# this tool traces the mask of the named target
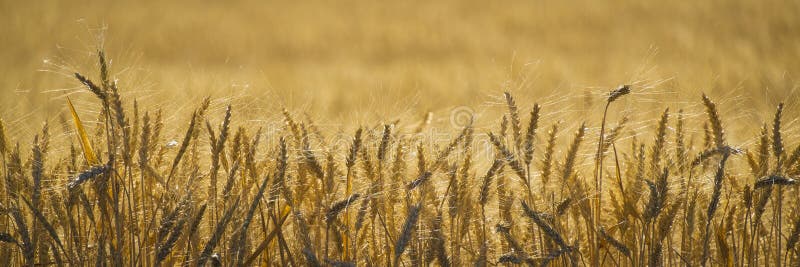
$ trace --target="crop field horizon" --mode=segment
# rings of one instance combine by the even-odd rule
[[[800,2],[779,0],[670,2],[610,1],[328,1],[32,1],[27,3],[0,0],[0,125],[0,257],[2,266],[699,266],[800,266],[800,187],[800,81]]]

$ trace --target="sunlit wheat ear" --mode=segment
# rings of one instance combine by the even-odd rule
[[[781,133],[781,118],[784,106],[784,104],[780,103],[777,108],[773,122],[773,140],[772,138],[773,150],[774,156],[779,159],[783,156],[784,150],[782,138]]]
[[[503,158],[517,175],[525,184],[527,187],[528,183],[526,173],[526,172],[522,165],[519,161],[514,155],[499,138],[490,132],[486,134],[489,136],[490,140],[495,147],[501,154]]]
[[[790,156],[788,158],[785,163],[785,165],[787,169],[796,168],[798,161],[800,158],[800,144],[798,144],[792,152]]]
[[[282,111],[285,120],[287,125],[288,125],[293,137],[294,137],[297,144],[301,144],[302,134],[299,125],[293,118],[287,109],[284,108]]]
[[[766,210],[767,205],[769,201],[773,190],[772,186],[767,186],[762,189],[755,207],[755,215],[753,221],[754,225],[758,225],[761,221],[761,219]]]
[[[650,197],[645,209],[644,216],[645,220],[649,222],[658,216],[661,212],[664,205],[666,201],[666,195],[668,187],[666,182],[669,174],[668,169],[665,168],[662,173],[662,174],[655,182],[655,183],[645,179],[645,181],[650,189]]]
[[[525,216],[531,219],[547,236],[563,249],[567,249],[568,247],[561,235],[546,222],[544,220],[539,213],[530,209],[528,205],[522,200],[521,204]]]
[[[616,89],[611,91],[608,96],[607,102],[611,103],[615,101],[619,98],[630,93],[631,92],[630,87],[632,86],[628,85],[622,85]]]
[[[26,265],[32,266],[34,263],[34,257],[35,249],[31,239],[27,224],[19,208],[15,207],[10,207],[9,212],[16,225],[17,233],[19,234],[22,244],[20,244],[23,255]]]
[[[23,203],[33,212],[35,220],[43,224],[43,226],[49,235],[55,242],[61,250],[62,252],[66,252],[59,236],[56,230],[53,226],[47,219],[43,213],[37,208],[32,205],[29,201],[22,197]]]
[[[355,164],[357,159],[358,151],[362,150],[361,149],[362,139],[362,135],[363,129],[359,128],[356,132],[348,155],[346,161],[346,165],[348,168],[352,168]]]
[[[508,254],[503,254],[497,261],[504,262],[510,262],[518,264],[524,261],[530,265],[535,263],[528,255],[520,244],[510,233],[510,227],[506,225],[498,224],[495,227],[495,231],[500,234],[503,238],[509,245],[513,251]]]
[[[384,129],[379,147],[378,152],[378,158],[379,162],[383,162],[385,159],[387,152],[391,136],[391,132],[392,128],[390,124],[386,124],[385,126],[384,124]]]
[[[8,233],[3,232],[1,233],[0,234],[0,242],[6,243],[13,244],[17,246],[20,246],[19,242],[10,234]]]
[[[518,110],[517,104],[512,96],[509,92],[505,92],[504,94],[507,104],[510,118],[511,118],[512,134],[514,141],[514,145],[515,143],[514,149],[518,149],[521,139],[521,122]]]
[[[172,228],[168,238],[161,244],[157,247],[156,260],[156,264],[160,264],[171,252],[183,232],[185,224],[188,218],[185,214],[181,214],[180,218],[177,219],[177,222],[173,228]]]
[[[661,216],[656,226],[656,237],[655,243],[653,249],[654,252],[651,256],[649,260],[651,266],[663,265],[663,259],[660,255],[663,248],[663,243],[665,238],[669,236],[675,219],[680,208],[683,207],[682,199],[672,203],[667,209],[666,213]]]
[[[308,166],[311,171],[316,177],[320,179],[324,179],[324,172],[320,163],[311,147],[310,141],[310,137],[307,129],[302,123],[300,127],[302,135],[301,141],[303,150],[303,155]]]
[[[337,215],[354,203],[357,202],[360,197],[360,194],[356,193],[343,200],[337,202],[330,207],[326,213],[325,216],[326,221],[331,221],[335,219]]]
[[[575,134],[573,141],[569,147],[566,158],[564,162],[562,176],[562,182],[566,182],[572,176],[574,168],[577,158],[578,151],[585,135],[586,128],[583,122]]]
[[[247,232],[253,220],[255,213],[267,187],[270,176],[265,176],[258,190],[251,203],[245,216],[244,220],[238,230],[238,240],[232,240],[235,241],[233,250],[236,262],[241,263],[244,259],[245,249],[245,245],[247,237]]]
[[[525,165],[530,165],[533,158],[534,150],[534,140],[535,138],[540,116],[540,110],[541,108],[539,104],[534,104],[533,110],[531,111],[530,120],[527,131],[525,136],[524,149],[524,157]]]
[[[225,230],[239,204],[240,200],[241,199],[237,199],[231,207],[227,209],[222,217],[218,222],[209,240],[208,240],[197,261],[199,266],[203,266],[212,256],[212,254],[217,245],[220,241]]]
[[[725,172],[725,166],[729,156],[730,156],[730,153],[724,153],[719,163],[718,168],[714,180],[714,188],[708,208],[706,214],[705,236],[703,240],[703,252],[701,260],[701,265],[705,265],[706,261],[708,260],[709,254],[709,241],[712,221],[717,209],[720,202],[723,179]]]
[[[554,123],[551,128],[548,134],[548,138],[547,145],[542,161],[542,171],[541,175],[543,192],[545,188],[549,183],[551,177],[553,166],[553,158],[555,150],[557,134],[558,134],[558,123]]]
[[[207,206],[207,204],[203,203],[198,210],[197,210],[189,223],[187,234],[190,237],[196,234],[199,228],[201,222],[205,214]]]
[[[603,139],[603,143],[601,151],[602,154],[605,154],[616,142],[622,136],[626,126],[630,119],[627,115],[623,115],[623,116],[617,124],[617,125],[610,129]]]
[[[106,101],[106,92],[90,80],[84,76],[78,73],[74,73],[74,75],[78,81],[79,81],[89,89],[96,96],[101,100],[104,102]]]
[[[397,263],[408,245],[411,239],[412,232],[416,228],[422,206],[421,202],[410,208],[404,224],[398,236],[395,246],[394,250],[394,254],[395,262]]]
[[[172,211],[164,214],[159,225],[157,232],[156,239],[157,243],[159,243],[166,237],[169,232],[173,227],[179,218],[183,216],[185,212],[184,211],[189,203],[189,199],[188,195],[182,198],[182,199]]]
[[[704,93],[702,98],[709,120],[713,136],[714,143],[716,147],[722,147],[726,145],[724,137],[724,131],[718,110],[716,104],[709,99]]]
[[[605,231],[606,230],[602,228],[601,227],[599,232],[601,237],[613,247],[618,251],[627,257],[631,257],[631,252],[629,248],[623,243],[619,240],[615,239]]]
[[[198,113],[196,110],[192,115],[189,125],[184,136],[183,140],[173,161],[169,172],[167,180],[167,185],[174,174],[176,169],[178,166],[190,143],[193,138],[195,132],[196,132],[198,117]]]
[[[796,217],[793,224],[793,229],[786,243],[786,253],[788,253],[793,249],[800,239],[800,217]]]
[[[503,166],[504,161],[496,158],[494,162],[491,166],[487,171],[483,178],[482,186],[481,187],[479,197],[479,203],[485,206],[488,200],[489,196],[489,188],[492,182],[492,180],[497,173]]]
[[[666,146],[665,146],[667,131],[667,127],[669,116],[669,109],[665,109],[658,124],[656,131],[656,135],[653,146],[651,156],[651,168],[654,173],[658,172],[661,168],[661,160]]]
[[[69,181],[67,185],[67,189],[73,190],[85,182],[97,176],[107,172],[109,169],[109,165],[97,165],[99,166],[94,166],[87,170],[80,173]]]
[[[450,266],[450,260],[447,253],[446,248],[446,238],[442,227],[442,223],[443,219],[441,210],[439,210],[434,218],[429,222],[432,227],[432,234],[433,238],[432,245],[436,259],[440,266]]]
[[[508,125],[508,119],[506,115],[503,115],[501,120],[499,132],[499,136],[504,139],[507,137]]]
[[[758,180],[754,185],[754,189],[761,189],[766,187],[770,187],[775,185],[784,186],[789,185],[793,185],[797,183],[796,179],[786,177],[777,175],[769,175]]]
[[[572,252],[576,248],[572,247],[567,247],[552,251],[545,256],[541,261],[541,266],[544,267],[549,266],[550,262],[551,262],[557,258],[564,255]]]

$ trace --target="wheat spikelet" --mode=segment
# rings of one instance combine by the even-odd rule
[[[452,220],[454,218],[458,215],[459,207],[458,203],[460,197],[458,187],[459,187],[458,174],[458,168],[456,164],[453,164],[448,172],[449,180],[448,186],[450,189],[446,195],[448,207],[447,208],[448,214]]]
[[[77,73],[74,73],[75,78],[90,90],[96,96],[100,99],[104,101],[105,101],[106,97],[106,92],[95,84],[90,80],[84,76],[76,72]]]
[[[204,202],[200,207],[198,211],[196,211],[189,224],[187,234],[190,239],[196,232],[197,234],[198,229],[206,210],[207,206]]]
[[[498,263],[504,263],[521,264],[523,260],[521,257],[513,253],[502,254],[498,259]]]
[[[669,115],[669,109],[665,109],[659,121],[653,146],[651,156],[651,168],[655,174],[661,167],[661,160],[663,155],[663,151],[665,147],[666,137],[667,132],[666,132]]]
[[[192,115],[188,128],[181,144],[171,166],[167,179],[167,183],[170,181],[174,174],[176,169],[188,147],[190,142],[193,138],[194,133],[197,126],[196,125],[198,118],[198,113],[196,110]]]
[[[773,124],[773,135],[772,144],[774,156],[777,158],[781,158],[784,152],[783,142],[781,135],[781,117],[784,105],[783,103],[780,103],[777,108],[774,119]]]
[[[563,249],[569,248],[568,247],[559,233],[544,221],[540,213],[537,212],[530,209],[528,205],[524,201],[520,201],[525,215],[533,221],[538,227],[542,229],[545,234],[558,245]]]
[[[724,132],[719,114],[715,103],[708,98],[704,93],[702,97],[704,106],[705,106],[713,136],[714,143],[716,147],[722,147],[726,145],[724,137]]]
[[[629,121],[629,117],[625,114],[613,129],[612,127],[608,132],[608,134],[604,135],[602,148],[601,151],[601,155],[606,153],[612,146],[622,135],[625,127]]]
[[[222,237],[227,225],[232,217],[234,212],[238,207],[240,200],[241,199],[237,199],[232,206],[226,210],[224,214],[219,221],[214,229],[213,234],[207,242],[199,257],[197,261],[197,266],[204,266],[205,262],[209,260],[212,256],[213,251]]]
[[[234,239],[234,253],[233,257],[237,263],[243,262],[246,245],[247,232],[249,227],[252,222],[256,210],[263,196],[268,184],[269,176],[265,176],[258,190],[258,191],[254,197],[246,214],[241,226],[238,230],[238,240]]]
[[[648,180],[645,180],[650,190],[650,197],[644,213],[644,217],[646,221],[650,221],[656,218],[660,213],[666,201],[667,191],[667,178],[669,174],[668,169],[665,168],[660,176],[655,183]]]
[[[602,228],[601,227],[599,232],[601,237],[613,247],[621,253],[627,257],[631,257],[631,252],[629,248],[624,244],[610,235]]]
[[[169,236],[165,242],[157,247],[156,260],[156,265],[160,265],[161,262],[171,253],[173,248],[177,242],[181,235],[184,229],[184,225],[187,219],[187,216],[181,216],[177,221],[177,222],[170,233]]]
[[[410,207],[404,224],[398,236],[395,246],[394,250],[394,254],[395,262],[397,262],[405,250],[411,238],[412,233],[414,230],[416,228],[422,206],[422,202]]]
[[[385,126],[384,124],[384,129],[379,147],[378,152],[378,158],[379,162],[383,162],[385,159],[391,136],[391,130],[392,128],[390,124],[386,124]]]
[[[438,260],[440,266],[450,266],[450,260],[449,260],[445,246],[446,242],[442,227],[442,215],[441,211],[438,211],[436,216],[430,222],[433,239],[432,244],[433,249],[435,252],[436,259]]]
[[[326,213],[325,216],[326,221],[330,221],[334,220],[337,215],[342,211],[348,208],[352,204],[356,202],[360,198],[360,194],[356,193],[349,196],[349,197],[344,200],[337,202],[330,207]]]
[[[43,226],[50,236],[55,242],[62,251],[66,251],[62,243],[56,230],[47,220],[44,214],[42,214],[40,210],[24,198],[22,198],[23,202],[33,212],[34,216],[38,222],[42,223]]]
[[[800,218],[796,218],[793,225],[793,229],[789,236],[789,237],[786,243],[786,248],[787,252],[793,250],[795,246],[798,242],[799,239],[800,241]]]
[[[317,159],[311,147],[310,142],[310,138],[307,129],[302,123],[300,126],[302,134],[301,141],[303,149],[303,155],[305,158],[306,163],[315,176],[320,179],[324,179],[324,173],[321,165]]]
[[[674,220],[677,215],[678,210],[683,206],[682,199],[673,203],[668,209],[664,215],[660,219],[656,227],[656,231],[657,229],[655,244],[653,250],[654,251],[650,256],[649,262],[651,266],[659,266],[663,265],[663,260],[661,256],[662,252],[661,251],[663,247],[663,241],[670,233]]]
[[[225,184],[223,188],[222,194],[224,201],[226,201],[230,198],[231,194],[231,191],[234,185],[236,179],[236,175],[240,167],[240,162],[237,158],[233,163],[229,172],[228,177]]]
[[[558,123],[554,123],[551,128],[548,134],[549,135],[546,148],[542,162],[542,172],[541,176],[542,180],[542,188],[544,188],[549,182],[551,176],[553,161],[553,156],[555,149],[556,143],[556,139],[558,132]]]
[[[286,122],[297,144],[301,144],[302,134],[299,125],[292,117],[288,110],[284,108],[283,110],[282,108],[282,113]]]
[[[722,158],[720,161],[714,181],[714,189],[712,195],[706,214],[705,236],[703,240],[703,255],[701,259],[701,265],[704,266],[709,256],[709,239],[711,222],[719,204],[721,195],[722,185],[724,174],[725,165],[730,153],[724,153]]]
[[[774,185],[781,185],[783,186],[788,185],[792,185],[798,182],[794,179],[778,175],[769,175],[758,180],[754,185],[754,189],[760,189],[766,187],[770,187]]]
[[[512,95],[508,92],[503,92],[507,103],[510,119],[511,117],[512,134],[515,144],[514,148],[518,150],[521,140],[521,122],[517,106],[515,101]]]
[[[575,248],[571,247],[567,247],[552,251],[545,256],[542,260],[540,266],[545,267],[549,265],[553,260],[565,254],[571,253]]]
[[[562,178],[562,182],[566,182],[572,175],[574,166],[577,159],[577,154],[584,136],[586,128],[583,122],[575,134],[573,141],[569,147],[563,166]]]
[[[356,131],[351,148],[346,161],[346,165],[348,168],[352,168],[355,164],[357,157],[358,151],[362,150],[361,149],[362,139],[362,134],[363,130],[364,129],[360,128]]]
[[[30,236],[26,222],[19,209],[15,207],[12,207],[8,210],[16,225],[17,231],[20,236],[22,242],[20,245],[22,250],[23,256],[25,259],[26,265],[31,266],[34,264],[34,257],[35,249]]]
[[[755,216],[753,220],[753,225],[759,225],[762,217],[766,210],[766,207],[770,199],[773,190],[772,186],[766,186],[762,191],[759,196],[758,202],[756,202],[755,212]]]
[[[501,256],[499,260],[500,262],[504,262],[509,261],[518,264],[524,261],[530,265],[533,261],[527,254],[519,243],[510,233],[510,227],[506,225],[498,224],[495,227],[495,231],[500,234],[513,250],[509,253],[504,255],[506,257]]]
[[[0,242],[9,243],[19,246],[19,244],[16,239],[8,233],[3,232],[1,233],[0,234]]]
[[[533,144],[537,129],[540,115],[540,111],[541,107],[537,104],[534,104],[533,110],[531,111],[530,120],[527,131],[525,136],[524,149],[524,160],[526,166],[530,164],[533,158],[534,148],[534,144]]]
[[[503,144],[499,138],[490,132],[486,134],[488,135],[492,143],[502,155],[505,160],[517,175],[524,183],[528,188],[529,182],[528,183],[526,172],[522,165],[507,147]]]
[[[150,117],[148,113],[146,112],[143,119],[142,131],[140,135],[139,152],[138,154],[139,166],[140,169],[144,169],[144,165],[145,167],[149,161],[149,153],[148,155],[151,132],[151,128]],[[135,125],[133,129],[136,129]]]
[[[407,190],[413,190],[422,184],[426,181],[428,181],[432,175],[432,173],[428,171],[427,171],[412,181],[407,185]]]
[[[107,172],[110,168],[109,165],[98,165],[100,166],[95,166],[85,171],[80,173],[68,182],[67,187],[69,190],[73,190],[85,182],[92,178]]]
[[[169,232],[173,227],[179,218],[183,217],[185,210],[189,203],[190,199],[186,194],[173,210],[166,214],[162,217],[161,222],[159,228],[157,232],[157,237],[156,241],[159,243],[166,237]]]
[[[786,169],[792,170],[791,169],[797,164],[799,159],[800,159],[800,145],[798,145],[793,151],[786,161],[785,164]]]
[[[489,188],[491,184],[492,179],[503,166],[503,161],[499,159],[495,159],[494,163],[490,167],[484,177],[479,196],[479,203],[483,206],[485,206],[488,200],[489,194]]]
[[[757,160],[757,165],[754,169],[754,174],[759,177],[766,175],[769,171],[769,162],[771,142],[770,140],[768,127],[766,123],[762,127],[761,132],[759,138]]]
[[[626,95],[630,93],[630,85],[622,85],[616,89],[611,91],[608,96],[607,102],[609,103],[613,102],[622,96]]]

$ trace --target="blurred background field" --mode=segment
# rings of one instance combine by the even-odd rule
[[[551,120],[564,119],[574,125],[583,120],[597,121],[604,93],[620,84],[633,84],[634,95],[623,100],[622,109],[655,121],[664,106],[700,110],[700,94],[706,92],[719,101],[736,139],[739,122],[749,138],[758,130],[759,122],[769,119],[777,102],[788,101],[787,114],[797,114],[797,76],[800,71],[800,1],[752,0],[708,1],[220,1],[0,1],[0,118],[5,119],[13,136],[29,138],[46,121],[53,121],[66,110],[64,96],[70,96],[89,122],[98,104],[70,75],[75,71],[96,76],[95,50],[102,46],[107,51],[128,106],[134,98],[144,107],[165,109],[168,120],[186,121],[192,108],[209,95],[220,104],[237,103],[236,115],[256,122],[278,117],[282,106],[298,114],[308,113],[324,127],[347,123],[347,128],[397,119],[414,124],[430,110],[437,124],[448,125],[451,110],[465,105],[493,126],[501,109],[501,91],[513,91],[524,111],[539,101]]]

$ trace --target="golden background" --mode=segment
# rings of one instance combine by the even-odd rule
[[[570,115],[599,113],[602,94],[621,84],[634,84],[634,96],[625,100],[625,109],[654,117],[665,104],[687,109],[697,105],[702,91],[718,99],[731,119],[746,118],[757,122],[769,117],[778,101],[788,101],[788,114],[794,114],[798,83],[795,77],[800,70],[800,1],[734,1],[107,1],[3,1],[0,5],[0,116],[6,120],[13,135],[27,135],[39,129],[41,123],[65,112],[65,95],[74,99],[81,114],[98,110],[85,90],[70,75],[76,71],[96,77],[95,50],[105,48],[128,106],[133,98],[148,108],[161,107],[182,121],[202,97],[238,103],[243,116],[255,120],[275,117],[282,108],[309,114],[330,124],[355,122],[362,124],[405,118],[415,121],[431,110],[436,122],[446,122],[453,107],[470,106],[479,115],[499,111],[502,91],[513,91],[525,111],[534,101],[544,104],[545,112],[569,111]]]

